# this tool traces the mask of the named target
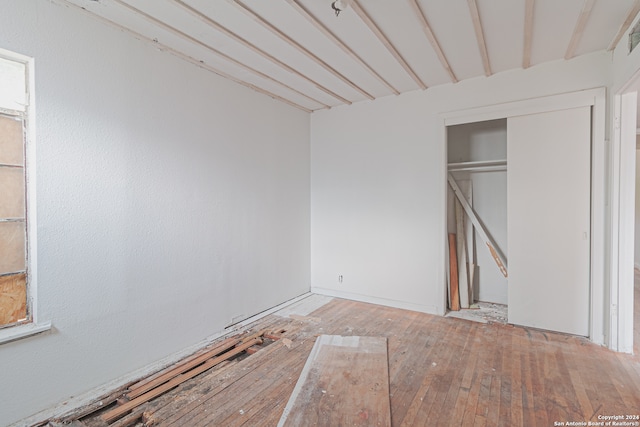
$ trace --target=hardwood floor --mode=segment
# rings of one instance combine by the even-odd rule
[[[321,334],[373,336],[387,337],[388,342],[389,374],[392,426],[553,426],[555,422],[576,422],[598,421],[598,415],[640,415],[640,357],[614,353],[583,338],[499,324],[482,324],[460,319],[436,316],[339,299],[334,299],[309,314],[309,320],[270,315],[252,325],[253,329],[284,328],[288,341],[278,340],[252,355],[201,375],[148,404],[145,410],[145,419],[152,420],[155,426],[273,426],[277,424],[317,336]],[[639,288],[636,284],[636,349],[638,348]],[[100,425],[95,418],[83,420],[87,426]]]

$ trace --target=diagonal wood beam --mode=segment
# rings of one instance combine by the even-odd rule
[[[187,34],[140,10],[121,0],[111,0],[114,2],[122,6],[135,14],[140,16],[146,20],[182,38],[206,49],[218,56],[249,72],[274,83],[303,96],[308,98],[306,95],[294,88],[278,80],[231,57],[209,45]]]
[[[564,58],[568,60],[573,57],[584,32],[587,23],[592,11],[593,7],[595,3],[595,0],[585,0],[585,2],[577,22]]]
[[[640,0],[636,0],[633,4],[629,11],[625,20],[620,27],[616,35],[609,45],[607,50],[613,50],[617,45],[625,33],[629,28],[640,11]]]
[[[482,59],[485,75],[488,76],[492,75],[488,53],[482,25],[477,5],[476,0],[467,0],[474,28],[476,35],[478,45]]]
[[[533,26],[534,12],[535,0],[526,0],[525,7],[524,35],[523,60],[522,66],[526,69],[526,68],[530,67],[531,63],[532,41],[533,39]]]
[[[507,260],[498,246],[492,238],[465,197],[451,173],[448,173],[448,182],[458,200],[461,204],[467,215],[475,227],[478,234],[486,245],[498,268],[505,277],[508,277]]]
[[[297,0],[286,0],[294,9],[304,17],[316,28],[354,60],[371,74],[376,79],[390,90],[397,96],[400,92],[382,77],[368,64],[358,55],[324,25],[310,12]]]
[[[285,63],[284,63],[230,30],[216,22],[198,10],[187,4],[181,0],[172,0],[175,4],[213,28],[246,47],[255,53],[283,68],[289,72],[297,76],[302,78],[316,87],[322,90],[322,86]],[[303,96],[321,105],[326,108],[331,108],[331,106],[299,92]]]
[[[242,11],[250,17],[256,22],[260,24],[267,29],[306,56],[315,62],[336,77],[366,97],[371,100],[375,99],[372,95],[365,91],[316,55],[291,38],[255,12],[239,0],[230,0],[230,2],[238,7]]]
[[[351,0],[351,7],[354,11],[376,36],[379,40],[412,78],[418,85],[422,89],[426,89],[427,87],[409,65],[389,40],[375,23],[363,9],[356,0]]]
[[[439,43],[428,22],[425,14],[418,3],[418,0],[408,0],[413,9],[415,14],[421,22],[423,30],[428,40],[435,51],[442,65],[445,69],[453,83],[459,82],[451,68]]]
[[[134,37],[145,42],[149,43],[163,51],[165,51],[185,61],[193,64],[197,66],[262,94],[309,113],[313,111],[290,100],[247,82],[214,67],[202,61],[187,55],[169,46],[155,40],[102,16],[96,14],[67,0],[61,0],[67,5],[87,15]]]

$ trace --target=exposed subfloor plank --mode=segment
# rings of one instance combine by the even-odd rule
[[[186,382],[178,389],[150,403],[145,413],[158,426],[273,426],[277,425],[317,337],[323,334],[350,336],[378,336],[388,338],[389,383],[392,426],[455,425],[553,425],[555,421],[596,421],[598,415],[637,414],[640,407],[640,357],[616,353],[578,337],[494,323],[480,323],[454,318],[442,317],[335,298],[308,315],[318,320],[313,322],[270,315],[249,326],[256,331],[277,325],[286,329],[281,339],[250,356]]]

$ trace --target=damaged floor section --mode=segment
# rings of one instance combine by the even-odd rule
[[[449,311],[445,316],[458,318],[483,323],[487,323],[491,322],[505,324],[507,323],[508,308],[507,305],[485,302],[476,302],[468,309],[461,309],[458,311]]]
[[[106,421],[103,415],[131,402],[125,397],[130,389],[117,390],[111,397],[117,402],[98,401],[87,411],[50,424],[75,422],[74,427],[183,426],[277,426],[319,335],[373,337],[386,338],[387,345],[391,426],[456,425],[552,425],[556,422],[597,420],[598,415],[636,414],[640,405],[640,357],[611,352],[583,338],[495,323],[480,323],[334,298],[315,305],[314,297],[247,325],[240,338],[262,333],[263,344],[256,344],[252,355],[243,350],[237,357],[216,365],[113,420]],[[318,402],[310,397],[308,404],[312,406]]]

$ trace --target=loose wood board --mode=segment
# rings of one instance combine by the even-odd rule
[[[387,341],[385,337],[372,337],[320,335],[317,339],[282,415],[277,427],[309,425],[322,426],[391,426]]]

